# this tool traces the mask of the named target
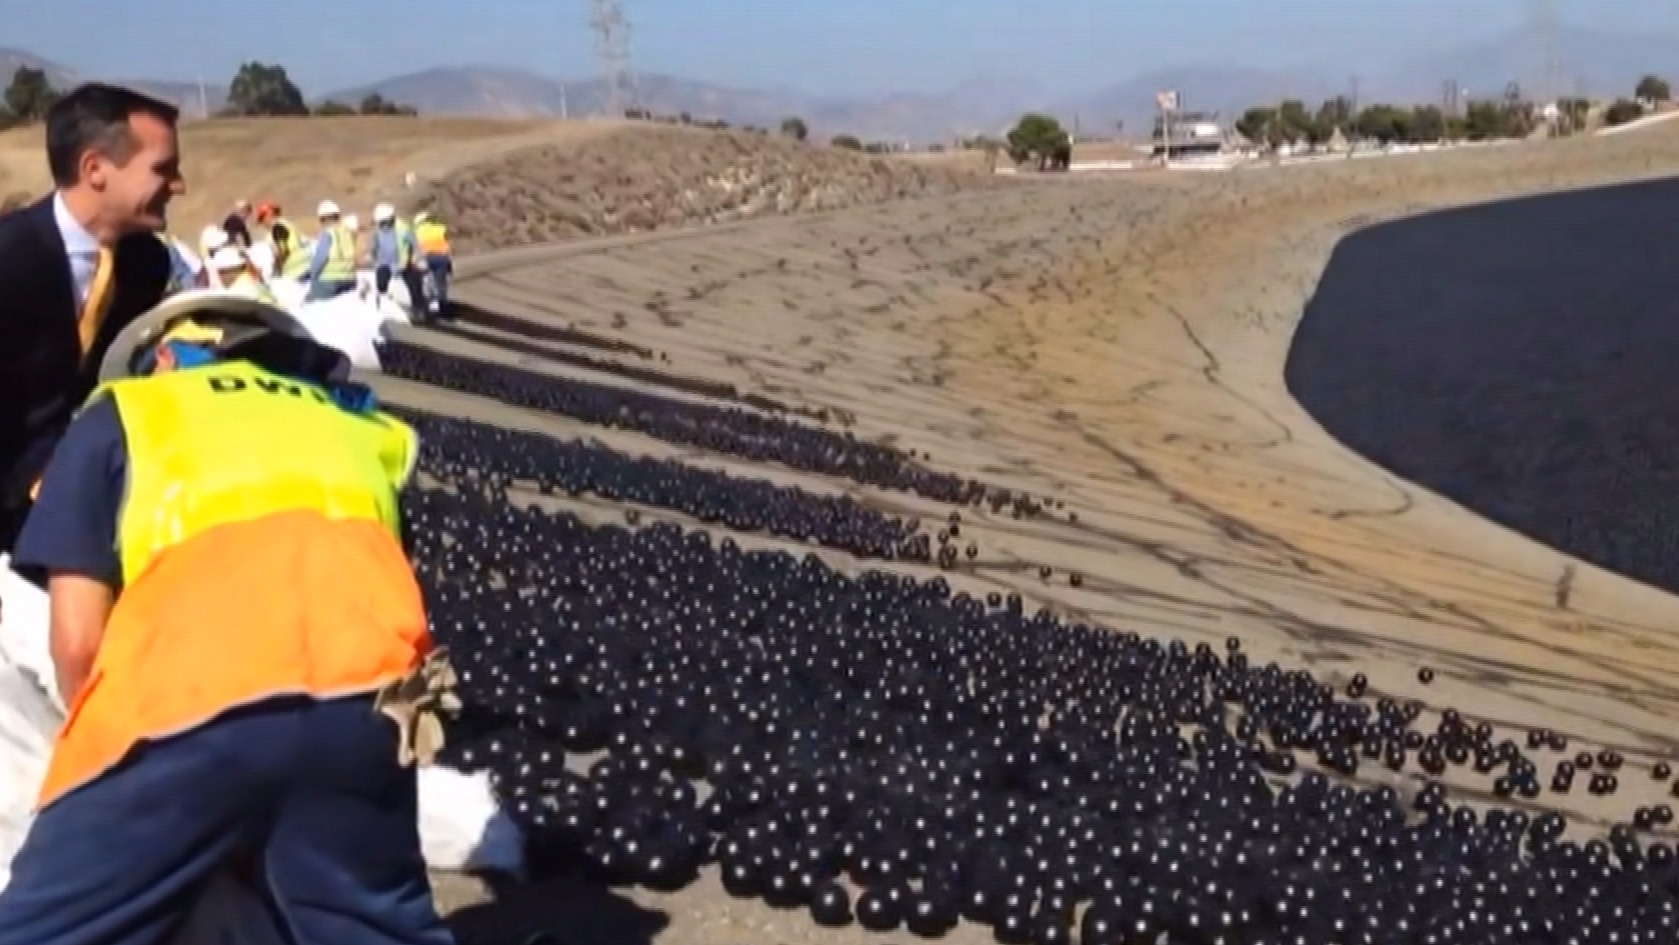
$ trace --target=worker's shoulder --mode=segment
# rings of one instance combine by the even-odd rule
[[[101,382],[93,391],[84,410],[99,402],[112,401],[132,390],[149,386],[155,386],[172,375],[166,374],[122,377]]]
[[[126,455],[126,440],[118,404],[111,398],[95,394],[75,416],[54,451],[53,463],[83,461],[99,456],[109,461],[113,456],[119,458]]]

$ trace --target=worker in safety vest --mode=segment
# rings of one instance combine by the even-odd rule
[[[51,650],[60,692],[69,707],[39,795],[39,810],[0,894],[0,945],[161,945],[212,877],[235,862],[255,862],[295,942],[340,945],[451,945],[434,908],[417,830],[417,759],[429,760],[438,700],[449,701],[447,665],[429,637],[421,592],[400,543],[398,495],[414,466],[417,442],[411,429],[376,408],[368,388],[348,382],[348,359],[312,341],[297,321],[273,307],[216,289],[175,295],[122,331],[101,363],[98,387],[55,451],[17,546],[14,568],[49,589]]]
[[[448,313],[448,290],[449,280],[452,275],[452,255],[445,224],[426,211],[415,215],[415,232],[419,251],[432,278],[433,287],[430,302],[432,314],[438,317],[446,317]]]
[[[306,299],[314,301],[331,299],[356,289],[357,247],[354,231],[344,223],[340,209],[336,203],[325,199],[318,206],[317,213],[322,229],[316,239],[313,257],[306,277],[310,284]]]
[[[427,311],[423,277],[419,265],[419,255],[413,227],[397,216],[394,206],[388,203],[380,203],[373,210],[374,227],[372,252],[375,275],[376,298],[383,298],[394,275],[402,279],[410,300],[410,309],[417,317]]]
[[[268,225],[273,263],[271,272],[265,275],[299,281],[307,277],[312,259],[302,233],[284,217],[282,209],[276,204],[264,203],[256,209],[256,217],[259,223]]]
[[[256,268],[238,246],[230,243],[215,252],[211,257],[210,268],[215,274],[219,284],[234,293],[272,305],[278,305],[276,298]]]

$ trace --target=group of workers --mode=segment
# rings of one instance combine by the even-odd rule
[[[454,265],[446,224],[428,212],[417,213],[411,221],[401,218],[391,203],[380,203],[373,208],[373,229],[364,251],[360,244],[358,219],[343,213],[336,201],[322,200],[315,210],[320,229],[313,241],[306,240],[298,227],[286,218],[277,204],[267,201],[254,207],[242,198],[221,225],[207,226],[201,235],[197,254],[176,237],[160,233],[171,252],[173,264],[172,288],[177,291],[195,287],[223,287],[245,296],[277,305],[270,281],[284,278],[307,285],[305,301],[325,301],[356,290],[358,269],[367,264],[375,273],[376,298],[383,299],[394,280],[400,280],[406,289],[413,317],[418,321],[445,317],[449,307],[448,291]],[[270,265],[261,266],[251,259],[252,225],[267,227]]]
[[[171,255],[160,241],[170,200],[184,192],[175,107],[122,86],[88,83],[60,98],[46,114],[46,147],[54,194],[0,218],[0,548],[16,573],[46,590],[49,646],[58,693],[67,706],[28,831],[0,897],[0,945],[165,945],[214,877],[231,869],[267,896],[286,938],[302,945],[452,945],[433,904],[418,832],[416,761],[448,695],[448,665],[430,637],[422,592],[403,548],[398,493],[415,469],[417,437],[349,376],[348,361],[253,288],[269,278],[305,277],[315,298],[352,286],[355,236],[333,204],[319,207],[323,231],[310,252],[274,206],[257,214],[277,246],[277,271],[251,272],[243,239],[211,250],[210,263],[225,287],[170,290]],[[393,214],[381,209],[375,254],[397,278],[431,247],[417,230],[406,248]]]

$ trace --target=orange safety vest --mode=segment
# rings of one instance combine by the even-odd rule
[[[449,256],[451,251],[447,235],[447,229],[445,225],[434,220],[429,220],[415,226],[415,235],[420,254],[430,256]]]
[[[330,698],[371,692],[410,673],[432,648],[421,593],[400,542],[397,493],[411,475],[418,445],[412,430],[383,413],[355,414],[334,405],[321,389],[239,361],[114,382],[92,395],[112,397],[123,425],[129,478],[116,533],[124,583],[109,619],[88,681],[71,703],[37,802],[42,808],[118,764],[139,743],[185,733],[230,710],[286,694]]]

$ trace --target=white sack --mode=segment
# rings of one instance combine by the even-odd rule
[[[33,820],[32,809],[63,714],[38,679],[44,679],[48,688],[54,684],[49,658],[44,657],[47,639],[44,595],[15,575],[0,555],[0,891],[10,884],[12,862]],[[170,945],[224,945],[230,941],[246,945],[286,945],[259,895],[239,883],[230,872],[216,876],[182,929],[175,934]],[[10,660],[13,654],[40,664],[28,670]]]
[[[374,371],[381,369],[375,344],[385,337],[385,325],[389,322],[410,323],[411,319],[406,305],[407,293],[400,279],[393,279],[390,291],[383,297],[375,297],[373,273],[366,271],[358,272],[358,290],[326,301],[306,301],[307,285],[293,279],[270,279],[270,287],[279,305],[299,320],[317,341],[344,352],[358,369]]]
[[[48,701],[46,694],[19,668],[0,662],[0,891],[10,884],[10,863],[20,848],[32,820],[31,810],[50,755],[52,738],[63,717]],[[227,871],[215,877],[185,924],[171,940],[171,945],[224,945],[230,941],[246,945],[285,945],[285,941],[261,898]]]
[[[49,651],[47,596],[10,569],[8,557],[0,554],[0,890],[9,878],[9,865],[31,821],[31,811],[63,713]],[[487,773],[464,774],[447,768],[421,768],[419,782],[419,825],[423,855],[432,869],[490,871],[521,875],[523,865],[522,842],[517,828],[494,800]],[[235,916],[241,913],[235,904],[223,903],[214,907]],[[264,945],[266,940],[237,936],[242,945]]]
[[[464,773],[443,767],[431,766],[420,769],[418,786],[420,833],[424,858],[433,869],[451,871],[497,872],[515,876],[523,875],[523,842],[517,827],[494,799],[488,772]]]
[[[48,604],[46,594],[11,570],[8,556],[0,553],[0,666],[10,666],[23,673],[31,682],[45,693],[51,706],[62,712],[63,704],[57,693],[56,680],[50,655],[48,636]]]
[[[44,776],[54,734],[63,716],[22,670],[0,661],[0,890],[10,883],[10,863],[20,847],[31,821],[36,792]]]
[[[355,367],[372,371],[381,369],[375,342],[385,338],[385,323],[392,320],[396,310],[394,304],[381,309],[364,300],[356,293],[348,293],[329,300],[305,302],[290,309],[291,314],[307,328],[316,341],[337,349],[347,355]]]
[[[274,255],[272,243],[267,240],[254,242],[250,247],[245,249],[246,256],[256,267],[259,272],[267,276],[273,272]]]

